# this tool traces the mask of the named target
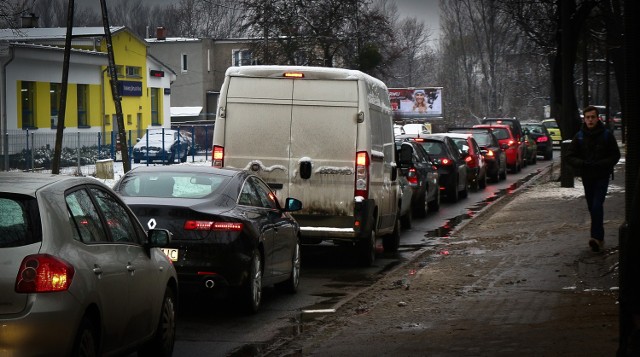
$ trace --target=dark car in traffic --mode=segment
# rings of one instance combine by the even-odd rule
[[[414,141],[401,141],[396,143],[398,150],[398,157],[401,157],[404,152],[407,158],[410,154],[410,160],[400,160],[400,169],[403,176],[407,179],[409,186],[413,189],[411,204],[413,214],[418,217],[425,217],[428,211],[435,211],[439,210],[440,202],[440,193],[438,181],[438,170],[433,160],[420,144]],[[411,162],[407,166],[403,162]]]
[[[169,168],[165,166],[141,166],[127,172],[114,187],[143,223],[149,227],[166,228],[173,233],[172,242],[162,248],[172,261],[177,271],[181,287],[190,294],[227,288],[239,293],[245,307],[251,312],[257,312],[260,306],[263,286],[273,285],[294,294],[299,285],[300,259],[299,225],[289,212],[301,209],[303,204],[297,199],[287,198],[282,207],[275,194],[263,180],[247,171],[236,169],[222,169],[205,166],[176,165]]]
[[[451,138],[456,143],[462,154],[467,165],[468,173],[467,178],[469,187],[470,187],[474,190],[483,189],[486,187],[487,173],[485,160],[480,148],[475,139],[471,134],[465,133],[443,133],[439,135],[445,135]]]
[[[537,147],[537,156],[543,156],[545,160],[551,160],[553,157],[553,141],[550,133],[546,127],[540,122],[523,122],[522,125],[525,133],[535,140]]]
[[[420,144],[430,156],[438,169],[439,183],[440,190],[443,191],[449,201],[455,202],[468,195],[467,174],[467,165],[461,152],[458,147],[452,139],[446,136],[442,136],[431,134],[424,134],[418,135],[406,134],[404,135],[396,136],[396,141],[414,141]]]
[[[506,156],[507,167],[513,171],[511,172],[519,172],[524,166],[524,157],[525,153],[524,150],[525,146],[523,142],[517,140],[513,134],[509,125],[493,124],[480,124],[472,126],[475,128],[490,129],[498,140],[501,146],[507,146],[504,149]]]

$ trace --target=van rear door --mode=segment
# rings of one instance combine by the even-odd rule
[[[296,214],[318,214],[330,216],[352,216],[353,210],[356,146],[358,130],[357,118],[358,110],[358,82],[353,80],[296,80],[294,84],[291,129],[290,166],[290,196],[298,198],[303,202],[303,210]]]
[[[234,140],[225,139],[225,166],[246,169],[256,165],[261,168],[256,172],[274,188],[278,189],[280,197],[289,197],[288,186],[284,184],[288,181],[292,93],[293,89],[293,79],[279,79],[244,77],[230,77],[226,100],[225,138],[234,138]]]

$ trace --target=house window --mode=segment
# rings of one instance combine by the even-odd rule
[[[151,88],[151,124],[154,125],[160,125],[159,116],[160,94],[160,88]]]
[[[187,54],[183,54],[185,53],[181,54],[181,72],[183,72],[183,73],[188,71],[188,63]]]
[[[61,85],[60,83],[50,83],[50,108],[51,124],[51,128],[57,128],[59,108]]]
[[[89,127],[88,118],[88,85],[84,84],[77,84],[77,107],[78,123],[78,127]]]
[[[35,128],[35,83],[27,81],[22,81],[21,86],[21,99],[20,97],[22,112],[22,129]]]
[[[127,124],[130,125],[132,124],[132,116],[131,114],[127,114]]]
[[[127,77],[132,77],[141,78],[141,67],[133,66],[127,66],[126,68],[127,74],[126,72]]]
[[[116,65],[116,73],[118,78],[122,78],[125,77],[125,67],[122,65]]]
[[[257,61],[253,60],[252,57],[252,52],[249,50],[233,50],[232,53],[232,65],[235,66],[240,66],[253,65],[257,64]]]

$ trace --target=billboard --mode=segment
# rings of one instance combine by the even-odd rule
[[[443,114],[442,109],[442,87],[425,87],[421,88],[389,88],[390,100],[394,119],[433,119],[442,118]]]

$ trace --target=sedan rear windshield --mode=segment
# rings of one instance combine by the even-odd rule
[[[487,146],[492,144],[492,142],[491,137],[489,133],[473,133],[473,136],[479,146]]]
[[[119,193],[124,196],[145,197],[170,198],[202,198],[214,193],[222,187],[229,178],[228,177],[213,174],[174,172],[169,172],[155,173],[139,173],[124,178],[118,189]]]
[[[37,202],[35,198],[29,196],[0,194],[0,248],[25,246],[42,240],[41,235]]]

